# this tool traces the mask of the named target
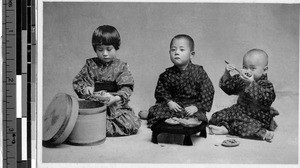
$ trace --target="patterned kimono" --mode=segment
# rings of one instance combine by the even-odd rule
[[[107,108],[107,136],[119,136],[135,134],[137,133],[141,123],[140,119],[136,116],[132,108],[128,106],[129,98],[132,93],[134,85],[134,81],[132,75],[128,69],[127,64],[123,62],[118,59],[114,59],[114,60],[108,63],[102,62],[99,58],[95,57],[96,58],[87,59],[86,63],[79,73],[73,81],[73,87],[79,98],[85,99],[89,96],[85,94],[84,89],[88,86],[95,87],[95,91],[105,90],[108,92],[113,92],[117,95],[121,97],[121,101],[114,103]]]
[[[202,66],[193,64],[194,63],[190,62],[185,70],[181,71],[180,69],[175,66],[166,69],[159,77],[156,88],[155,92],[156,104],[149,109],[148,121],[147,123],[149,128],[155,123],[160,120],[175,117],[181,118],[185,116],[185,112],[182,110],[181,112],[177,112],[170,110],[167,104],[171,100],[179,104],[183,108],[193,105],[197,107],[198,111],[190,117],[195,117],[202,121],[207,122],[206,112],[210,111],[213,101],[214,93],[214,89],[211,81]]]
[[[267,80],[267,75],[263,75],[261,78],[247,86],[243,80],[237,74],[232,77],[228,77],[224,75],[220,80],[219,86],[226,94],[231,95],[239,95],[237,103],[230,107],[214,113],[210,119],[209,123],[214,125],[226,127],[229,132],[229,134],[243,137],[254,138],[261,138],[263,139],[266,133],[266,130],[274,131],[277,125],[273,119],[273,117],[279,114],[276,110],[270,107],[276,97],[273,86],[271,82]]]

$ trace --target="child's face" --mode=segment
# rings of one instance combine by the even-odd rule
[[[243,69],[247,70],[249,72],[253,75],[254,79],[255,80],[259,79],[262,75],[267,73],[267,65],[265,58],[261,56],[253,54],[254,55],[246,55],[243,60]]]
[[[183,38],[178,38],[180,39],[174,39],[173,41],[169,52],[171,61],[177,66],[179,67],[183,67],[187,65],[190,61],[190,60],[193,56],[194,55],[194,51],[191,51],[190,49],[188,40],[187,40]]]
[[[97,46],[96,51],[96,53],[99,59],[100,59],[104,62],[110,62],[114,59],[116,58],[116,51],[113,45],[100,45],[102,46]]]

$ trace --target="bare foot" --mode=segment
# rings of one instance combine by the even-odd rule
[[[141,118],[139,119],[146,120],[147,120],[149,112],[146,110],[141,110],[138,114],[138,116]]]
[[[223,135],[228,134],[228,130],[223,126],[208,125],[210,126],[208,126],[210,134],[211,134],[214,135],[212,134],[219,135]]]
[[[268,142],[272,142],[272,140],[274,136],[274,132],[272,131],[267,131],[265,137],[263,139]]]

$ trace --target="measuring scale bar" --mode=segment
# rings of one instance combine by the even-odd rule
[[[17,42],[16,35],[16,1],[10,1],[6,0],[6,1],[3,0],[3,30],[2,28],[3,34],[3,59],[4,57],[3,64],[3,124],[3,168],[17,168],[17,159],[16,155],[17,151],[17,133],[16,110],[16,40]]]
[[[23,111],[25,111],[23,107],[25,107],[23,105],[24,99],[22,99],[24,91],[25,90],[21,88],[24,86],[24,82],[22,80],[22,75],[17,75],[16,86],[17,91],[16,94],[16,110],[18,133],[17,131],[18,136],[17,139],[18,139],[17,143],[18,147],[17,148],[17,156],[18,162],[20,161],[27,160],[27,120],[26,116],[23,115]]]
[[[29,74],[35,72],[34,67],[34,50],[32,53],[31,49],[36,47],[30,45],[35,45],[35,0],[23,0],[19,1],[13,0],[3,0],[2,7],[3,18],[2,23],[3,27],[2,31],[3,37],[2,49],[3,59],[3,80],[2,78],[3,86],[3,168],[31,167],[31,117],[31,109],[34,109],[34,101],[31,99],[35,97],[33,90],[35,86],[34,81],[34,75]]]

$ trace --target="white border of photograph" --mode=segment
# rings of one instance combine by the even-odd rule
[[[226,167],[266,167],[274,168],[289,167],[298,167],[299,162],[297,165],[266,164],[262,165],[254,164],[223,164],[225,165],[217,164],[133,164],[99,163],[42,163],[42,135],[43,129],[42,129],[43,99],[43,3],[46,2],[178,2],[187,3],[191,2],[212,3],[278,3],[291,4],[300,3],[299,1],[295,0],[280,0],[276,1],[272,0],[236,0],[232,1],[228,0],[212,0],[208,1],[202,0],[179,0],[175,1],[163,0],[142,1],[134,0],[129,1],[127,0],[105,0],[101,1],[97,0],[90,0],[86,1],[80,0],[36,0],[36,8],[37,28],[36,26],[37,34],[37,64],[36,69],[37,82],[36,111],[36,127],[37,135],[36,144],[32,144],[33,147],[36,147],[36,151],[32,151],[32,155],[37,157],[35,158],[33,157],[32,163],[32,167],[43,168],[63,168],[67,167],[74,168],[85,168],[83,167],[92,168],[110,168],[119,167],[126,168],[139,167],[148,168],[152,167],[159,168],[157,167],[170,168],[176,167],[185,168],[196,168],[200,167],[198,166],[211,168]],[[299,148],[298,150],[298,163],[300,159],[299,155],[299,150]],[[299,138],[299,132],[298,134],[298,140]]]

